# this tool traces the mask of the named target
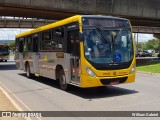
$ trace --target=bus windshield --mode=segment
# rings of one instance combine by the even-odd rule
[[[6,46],[0,45],[0,55],[6,54],[10,53],[9,52],[8,46]]]
[[[89,60],[95,63],[113,63],[126,62],[130,61],[133,57],[134,53],[133,50],[132,39],[132,35],[129,29],[116,29],[110,30],[112,29],[91,28],[87,28],[83,30],[84,36],[84,41],[85,57]]]

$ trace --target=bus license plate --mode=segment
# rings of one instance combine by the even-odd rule
[[[114,81],[116,82],[112,82],[108,85],[118,85],[119,83],[119,81]]]

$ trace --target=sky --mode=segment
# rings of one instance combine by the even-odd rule
[[[29,29],[15,29],[5,28],[1,28],[0,31],[0,40],[15,40],[15,36],[18,34],[28,30],[31,30]]]
[[[149,40],[154,39],[153,34],[142,34],[138,33],[138,40],[140,42],[145,42]],[[137,40],[137,34],[135,35],[134,35],[136,42]]]
[[[13,29],[5,28],[1,28],[0,31],[0,40],[15,40],[15,36],[18,34],[28,30],[31,30],[29,29]],[[138,41],[141,42],[145,42],[149,40],[154,39],[153,34],[140,34],[139,32],[138,37]],[[135,37],[136,37],[135,41],[136,40],[137,41],[137,33]]]

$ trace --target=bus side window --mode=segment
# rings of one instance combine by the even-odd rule
[[[62,51],[63,49],[63,42],[64,34],[64,30],[62,26],[61,28],[57,28],[53,30],[53,33],[52,37],[53,35],[52,44],[52,50],[57,51]]]
[[[27,46],[26,46],[28,50],[28,51],[32,51],[32,38],[33,37],[29,36],[27,38]]]
[[[38,52],[39,50],[39,34],[35,34],[34,36],[33,34],[33,52]]]
[[[19,38],[16,38],[16,51],[19,51]]]
[[[19,41],[19,52],[23,52],[23,46],[24,48],[23,41],[24,43],[24,38],[20,38]]]
[[[24,41],[24,46],[23,51],[27,51],[28,50],[27,47],[27,38],[25,36]]]
[[[41,42],[42,46],[42,50],[45,50],[50,51],[51,49],[51,31],[44,31],[46,32],[42,32],[42,44]]]

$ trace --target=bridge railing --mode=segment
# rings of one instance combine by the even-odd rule
[[[132,29],[133,27],[133,32],[136,33],[146,33],[155,34],[159,34],[160,32],[160,27],[155,27],[141,26],[133,26]]]
[[[40,19],[32,18],[15,17],[1,17],[0,20],[0,28],[37,28],[37,27],[45,25],[51,23],[55,22],[55,20]]]

